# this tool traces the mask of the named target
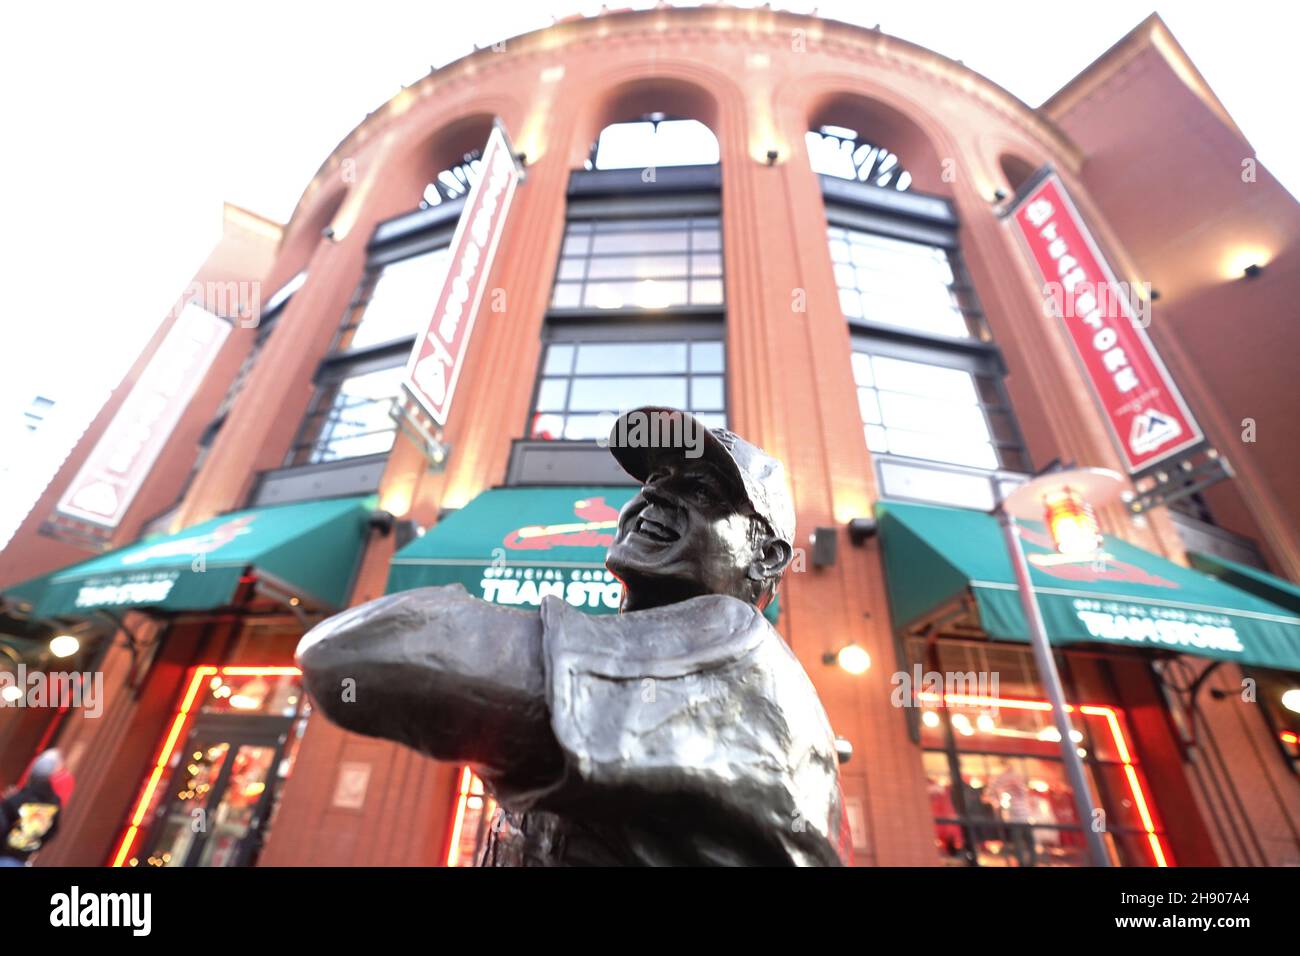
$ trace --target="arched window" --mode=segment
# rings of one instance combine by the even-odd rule
[[[901,191],[908,190],[913,176],[903,168],[899,156],[883,146],[863,140],[857,131],[840,126],[826,125],[805,134],[812,167],[815,172]]]
[[[718,141],[712,131],[698,120],[671,117],[661,112],[653,112],[633,121],[616,123],[604,128],[592,148],[585,168],[598,170],[718,164],[720,156]]]
[[[472,184],[477,181],[481,164],[481,149],[475,149],[464,154],[460,163],[439,172],[425,188],[419,208],[428,208],[465,196]]]

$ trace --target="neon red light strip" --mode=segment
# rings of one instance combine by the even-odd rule
[[[145,815],[177,744],[205,679],[219,674],[223,676],[299,676],[302,672],[296,667],[217,666],[205,665],[194,668],[187,690],[177,711],[150,773],[146,779],[110,867],[122,867],[133,848]]]
[[[464,766],[462,770],[454,819],[446,863],[448,867],[458,866],[460,849],[460,839],[465,813],[474,775],[468,766]]]
[[[1084,716],[1104,717],[1109,728],[1114,746],[1122,764],[1131,796],[1140,816],[1156,867],[1167,867],[1171,864],[1160,837],[1155,828],[1149,802],[1137,774],[1132,757],[1132,752],[1115,708],[1101,705],[1081,705],[1077,708]],[[1011,698],[998,698],[980,695],[944,694],[945,704],[1049,712],[1053,709],[1049,701]],[[934,703],[939,702],[939,695],[932,692],[921,692],[916,695],[919,700]],[[1065,704],[1066,712],[1074,712],[1074,705]]]

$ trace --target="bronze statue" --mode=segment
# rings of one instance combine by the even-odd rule
[[[620,417],[610,437],[610,451],[643,488],[622,510],[606,565],[626,586],[619,616],[592,617],[549,595],[538,612],[499,607],[469,596],[459,585],[403,591],[350,609],[312,628],[297,648],[307,687],[329,719],[350,731],[398,741],[440,760],[470,762],[503,808],[478,863],[493,866],[566,865],[839,865],[845,854],[836,742],[815,690],[789,647],[762,615],[793,555],[794,511],[778,461],[727,430],[710,431],[686,412],[643,407]]]

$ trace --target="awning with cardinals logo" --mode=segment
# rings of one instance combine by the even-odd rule
[[[605,554],[614,539],[619,511],[637,492],[633,487],[567,487],[505,488],[485,491],[398,552],[393,558],[387,588],[389,593],[413,588],[461,583],[471,595],[504,606],[537,609],[546,595],[554,595],[593,614],[617,613],[623,587],[604,567]]]
[[[482,493],[396,553],[392,561],[387,588],[388,593],[422,587],[461,583],[471,595],[504,606],[535,610],[547,595],[558,597],[590,614],[610,614],[618,612],[623,585],[605,569],[605,555],[615,536],[619,511],[638,491],[632,486],[564,486],[492,489]],[[776,621],[776,601],[765,610],[769,620]]]
[[[1034,590],[1052,645],[1087,643],[1172,652],[1287,670],[1300,670],[1300,618],[1291,610],[1233,586],[1220,579],[1180,565],[1115,537],[1106,536],[1100,552],[1080,560],[1058,553],[1040,523],[1024,522],[1019,527]],[[967,607],[978,616],[979,628],[992,640],[1029,641],[1011,562],[996,518],[980,511],[885,501],[877,506],[892,618],[897,629],[905,633]]]

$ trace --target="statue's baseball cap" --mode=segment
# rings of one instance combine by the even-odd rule
[[[645,406],[623,413],[616,421],[610,433],[608,448],[625,472],[643,483],[660,462],[670,459],[707,460],[730,478],[750,509],[765,521],[776,535],[793,546],[795,539],[795,509],[786,485],[784,465],[777,459],[727,429],[710,429],[688,412],[664,407]]]

